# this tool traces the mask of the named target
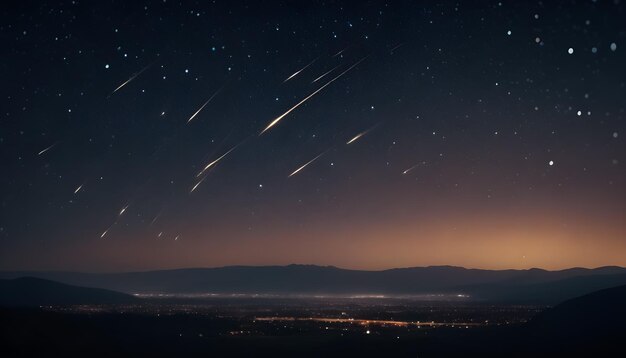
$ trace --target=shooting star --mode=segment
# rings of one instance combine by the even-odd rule
[[[131,204],[127,204],[127,205],[123,207],[120,211],[118,215],[119,216],[123,215],[129,206]]]
[[[74,194],[77,194],[82,188],[84,184],[79,185],[76,189],[75,188]]]
[[[162,213],[164,209],[165,208],[162,208],[153,219],[150,224],[151,225],[152,225],[158,220]]]
[[[152,64],[149,64],[141,70],[133,75],[128,79],[120,85],[108,95],[110,96],[132,81],[142,73],[149,68]]]
[[[117,224],[119,217],[121,217],[125,212],[130,205],[131,204],[127,204],[120,210],[118,214],[118,218],[99,236],[102,238],[104,238],[111,229],[111,228]]]
[[[204,172],[215,165],[222,159],[237,148],[244,143],[247,139],[246,139],[233,147],[216,159],[206,165],[196,176],[197,177],[201,176]]]
[[[193,193],[194,189],[195,191],[196,189],[206,178],[206,176],[204,177],[194,185],[190,191],[190,194]]]
[[[189,118],[187,122],[188,123],[192,121],[202,110],[207,104],[211,102],[214,97],[223,89],[221,88],[219,88],[216,92],[212,94],[208,100]]]
[[[350,144],[357,140],[361,137],[367,133],[367,131],[363,132],[362,132],[358,134],[347,142],[346,143],[346,144]]]
[[[406,43],[401,43],[393,47],[390,51],[392,54],[393,52],[393,51],[399,48],[405,44]]]
[[[115,222],[107,228],[100,236],[100,238],[104,238],[111,229],[115,224]]]
[[[345,50],[346,50],[351,46],[348,46],[338,52],[334,55],[332,56],[333,58],[338,56],[342,54]]]
[[[296,76],[307,68],[315,62],[315,61],[320,57],[316,58],[305,66],[299,70],[294,73],[282,82],[284,83],[288,81],[294,77]]]
[[[379,124],[377,124],[372,127],[362,132],[361,132],[345,143],[348,145],[354,142],[360,138],[365,135],[369,132],[376,128]]]
[[[291,177],[301,171],[310,164],[312,163],[326,153],[328,151],[325,151],[318,155],[314,158],[309,161],[297,169],[288,176],[288,178]]]
[[[404,175],[408,173],[419,166],[419,165],[427,163],[425,162],[421,162],[419,163],[418,163],[410,167],[402,172],[403,176]]]
[[[38,151],[38,156],[42,155],[43,154],[51,149],[57,145],[57,143],[55,143],[53,144],[48,147],[44,149],[39,152]]]
[[[351,66],[329,81],[312,93],[299,102],[284,113],[276,118],[265,127],[259,134],[260,136],[269,129],[277,124],[281,120],[290,113],[309,99],[311,98],[333,82],[341,77],[360,63],[368,57],[366,56]]]
[[[311,83],[314,83],[321,79],[332,72],[339,67],[341,66],[339,65],[336,66],[330,70],[326,72],[312,81]]]

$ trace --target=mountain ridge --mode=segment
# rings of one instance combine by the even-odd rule
[[[568,268],[552,270],[538,267],[522,268],[494,269],[468,267],[452,265],[435,265],[398,267],[374,270],[349,268],[345,268],[332,265],[304,264],[295,263],[281,265],[230,265],[218,266],[196,267],[187,267],[158,269],[136,270],[107,272],[87,271],[55,270],[0,270],[0,275],[11,273],[26,273],[33,272],[87,274],[117,274],[140,273],[145,273],[170,271],[197,270],[207,270],[233,268],[276,268],[299,267],[305,267],[335,269],[346,271],[373,272],[382,272],[400,270],[427,269],[443,268],[452,269],[459,269],[471,271],[492,271],[506,272],[510,271],[521,272],[541,271],[544,272],[565,272],[575,270],[595,270],[616,269],[626,271],[626,266],[608,265],[593,267],[587,267],[577,266]]]
[[[32,276],[79,286],[100,288],[129,293],[225,293],[310,294],[373,294],[396,295],[445,294],[465,294],[476,300],[529,303],[553,304],[565,299],[600,289],[626,283],[626,267],[605,266],[593,269],[575,268],[553,271],[539,269],[499,270],[468,269],[456,266],[436,266],[401,268],[373,271],[343,269],[333,266],[301,265],[294,264],[285,266],[230,266],[211,268],[186,268],[180,269],[115,273],[45,272],[0,272],[0,278],[14,278],[24,276]]]

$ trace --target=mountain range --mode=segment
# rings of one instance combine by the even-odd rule
[[[403,268],[375,271],[341,269],[333,266],[298,265],[281,266],[230,266],[214,268],[197,268],[119,273],[89,273],[50,271],[35,272],[29,271],[0,272],[0,279],[9,279],[27,276],[41,278],[79,286],[94,287],[128,293],[167,293],[174,294],[207,293],[294,294],[375,294],[388,295],[459,294],[468,295],[473,300],[527,303],[554,304],[570,298],[605,288],[626,284],[626,268],[611,266],[592,269],[576,268],[554,271],[533,268],[525,270],[494,270],[472,269],[450,266],[436,266]]]

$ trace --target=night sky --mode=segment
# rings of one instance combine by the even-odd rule
[[[9,1],[0,9],[0,99],[0,270],[37,269],[116,271],[170,268],[303,263],[366,269],[432,265],[454,265],[482,268],[560,268],[580,266],[626,265],[626,4],[618,0],[576,1],[348,2],[160,1]]]

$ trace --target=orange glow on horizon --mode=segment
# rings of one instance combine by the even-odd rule
[[[142,240],[130,237],[107,240],[99,245],[99,259],[83,254],[94,243],[76,245],[41,253],[30,262],[23,262],[26,269],[46,269],[60,266],[55,260],[55,255],[74,258],[63,262],[67,270],[85,266],[87,271],[107,271],[113,261],[119,271],[198,267],[214,267],[232,265],[270,265],[305,264],[328,265],[351,269],[381,270],[390,268],[441,265],[448,265],[487,269],[525,269],[535,267],[554,270],[573,267],[626,266],[625,226],[623,222],[614,222],[611,226],[576,216],[543,215],[536,213],[509,217],[499,217],[493,214],[407,221],[396,223],[387,221],[356,225],[346,222],[333,222],[324,227],[315,223],[277,227],[270,226],[261,230],[249,231],[239,227],[237,233],[226,227],[207,231],[202,228],[181,235],[178,241],[161,239],[148,245]],[[228,235],[236,235],[237,240],[227,240]],[[203,237],[220,238],[203,241]],[[194,245],[184,245],[190,239]]]

